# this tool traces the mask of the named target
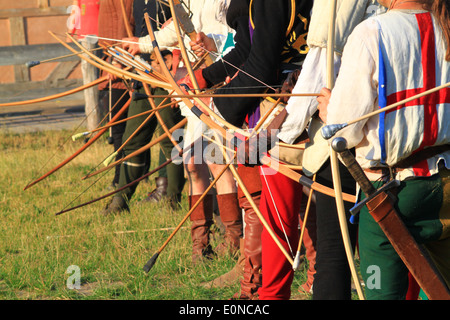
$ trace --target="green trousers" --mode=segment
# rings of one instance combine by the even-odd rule
[[[147,173],[151,164],[151,152],[148,150],[127,160],[121,164],[118,188],[122,187]],[[139,149],[149,143],[154,137],[165,133],[156,117],[154,115],[130,140],[123,149],[124,157]],[[168,177],[168,185],[167,196],[174,198],[179,198],[181,194],[185,182],[183,165],[171,163],[165,167],[164,175]],[[178,110],[168,107],[158,111],[167,127],[169,129],[183,119]],[[125,130],[122,141],[125,142],[147,118],[148,114],[127,121]],[[150,110],[151,106],[148,100],[144,99],[143,100],[133,101],[130,106],[128,112],[128,117]],[[154,148],[160,148],[163,155],[165,155],[166,159],[170,159],[174,144],[167,138],[162,141]],[[122,191],[117,195],[121,195],[129,202],[137,187],[138,183]],[[163,95],[168,93],[164,89],[158,88],[151,89],[153,95]],[[163,98],[155,98],[155,103],[157,107],[163,100]],[[140,93],[145,93],[143,88],[136,90]],[[160,158],[160,162],[165,160]]]
[[[398,189],[398,199],[395,205],[396,209],[409,231],[419,244],[424,244],[435,261],[442,260],[448,265],[441,268],[441,273],[448,268],[450,251],[443,248],[449,248],[450,238],[448,234],[448,221],[449,217],[448,210],[444,204],[444,187],[443,178],[437,174],[426,178],[418,178],[401,182],[401,186]],[[365,282],[365,295],[368,300],[404,300],[408,289],[408,270],[378,224],[369,213],[367,207],[360,211],[359,228],[359,246],[361,274]],[[372,182],[375,188],[381,187],[382,182]]]

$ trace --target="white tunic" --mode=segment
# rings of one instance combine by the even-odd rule
[[[351,35],[344,50],[340,71],[328,107],[327,124],[345,123],[378,109],[383,96],[378,89],[386,90],[387,106],[417,93],[450,82],[450,63],[445,60],[445,47],[439,27],[431,14],[424,11],[400,10],[392,10],[385,14],[370,19],[357,26]],[[417,151],[430,146],[450,143],[450,89],[447,88],[432,96],[408,104],[393,112],[387,112],[384,117],[375,116],[347,127],[336,134],[347,139],[349,147],[356,147],[356,159],[364,169],[386,165],[392,166]],[[450,152],[445,152],[407,170],[400,172],[396,179],[403,179],[413,176],[429,176],[438,172],[437,162],[443,158],[448,168],[450,164]],[[385,69],[385,83],[380,83],[380,72]]]
[[[223,17],[226,13],[226,6],[220,5],[224,0],[193,0],[188,2],[190,6],[188,9],[192,14],[191,20],[197,33],[202,32],[215,40],[219,52],[220,52],[228,34],[232,30],[223,22]],[[173,23],[173,19],[169,23],[159,30],[155,32],[155,37],[161,49],[168,48],[170,49],[178,43],[177,35]],[[139,38],[139,42],[140,50],[145,53],[153,53],[153,47],[149,36]],[[190,39],[186,36],[184,38],[186,47],[189,48],[189,43]],[[190,57],[193,62],[195,57],[191,55]]]
[[[303,64],[302,71],[292,92],[296,94],[301,93],[319,93],[322,88],[326,87],[327,63],[327,55],[326,51],[328,36],[330,9],[330,0],[315,0],[313,8],[311,22],[308,34],[307,42],[309,47],[309,51]],[[349,36],[356,25],[370,17],[382,13],[386,10],[374,0],[338,0],[336,7],[335,45],[334,66],[336,76],[340,67],[342,52]],[[315,96],[309,97],[291,97],[288,102],[286,109],[288,115],[281,127],[278,136],[281,140],[287,143],[292,144],[299,135],[304,131],[313,115],[317,110],[317,101]]]
[[[191,19],[196,32],[202,32],[206,35],[214,40],[219,54],[222,55],[226,45],[229,34],[234,32],[226,23],[226,14],[229,3],[229,0],[193,0],[184,2],[189,6],[188,10],[192,14]],[[208,126],[195,115],[192,112],[186,104],[180,99],[175,99],[179,101],[179,107],[182,115],[186,117],[188,121],[184,131],[183,143],[185,147],[189,147],[191,143],[197,140],[204,133],[208,132]],[[178,44],[178,40],[173,20],[159,30],[155,32],[155,38],[161,50],[165,48],[171,49]],[[149,53],[153,53],[153,47],[149,36],[139,38],[139,44],[141,52]],[[189,45],[190,39],[184,35],[184,42],[185,46],[188,50],[188,54],[191,61],[195,61],[197,57],[189,51]],[[211,55],[213,61],[219,58],[217,55]]]

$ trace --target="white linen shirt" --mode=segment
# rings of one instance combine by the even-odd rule
[[[331,95],[328,107],[327,124],[345,123],[379,109],[378,91],[380,68],[379,50],[381,45],[387,80],[386,85],[387,96],[423,87],[425,82],[423,74],[429,74],[430,70],[424,70],[425,59],[435,59],[430,64],[435,70],[433,87],[447,83],[450,79],[450,63],[445,60],[445,47],[439,27],[432,17],[432,25],[428,24],[428,33],[424,32],[423,37],[430,37],[430,31],[434,34],[435,40],[424,46],[429,49],[435,45],[435,55],[426,54],[421,45],[421,32],[416,14],[429,15],[424,11],[402,10],[392,10],[384,14],[370,19],[357,26],[349,38],[343,54],[341,68]],[[396,111],[387,113],[383,122],[385,138],[380,140],[380,116],[372,116],[368,120],[360,121],[341,130],[335,135],[343,137],[347,140],[349,148],[356,147],[356,159],[363,168],[377,167],[385,165],[392,166],[421,148],[425,136],[430,134],[424,118],[424,102],[416,102]],[[449,144],[450,140],[450,92],[446,91],[445,101],[431,102],[435,109],[433,117],[438,124],[435,140],[431,145]],[[438,161],[444,158],[447,168],[450,163],[450,151],[427,159],[427,169],[410,168],[399,173],[397,179],[401,180],[414,176],[429,176],[438,172]],[[383,162],[382,149],[383,140],[386,147],[386,158]]]
[[[302,70],[292,92],[293,94],[306,93],[319,93],[322,88],[326,87],[327,69],[327,46],[329,23],[330,0],[315,0],[312,12],[311,24],[309,29],[307,41],[309,48],[308,53],[303,63]],[[334,70],[336,76],[340,68],[342,53],[348,38],[356,25],[370,17],[385,13],[385,8],[378,4],[376,0],[338,0],[336,7],[336,33],[334,59]],[[297,97],[293,96],[289,100],[286,107],[287,116],[280,129],[278,136],[283,142],[290,144],[294,143],[295,139],[305,130],[312,117],[317,110],[317,104],[316,96],[304,97]]]
[[[192,14],[191,20],[197,33],[202,32],[214,39],[219,52],[220,52],[226,40],[228,33],[233,31],[222,21],[220,21],[220,16],[224,14],[223,12],[218,12],[223,8],[218,4],[219,0],[194,0],[189,2],[190,6],[189,10]],[[178,42],[173,19],[169,23],[159,30],[155,32],[155,38],[158,44],[161,49],[167,48],[172,49]],[[145,53],[153,53],[153,48],[150,36],[146,36],[139,38],[139,46],[141,51]],[[184,38],[186,48],[189,48],[190,39],[186,36]],[[195,61],[195,57],[188,51],[191,61]],[[212,60],[216,60],[214,56]]]

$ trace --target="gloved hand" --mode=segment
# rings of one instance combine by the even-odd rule
[[[263,130],[259,133],[255,135],[244,141],[240,142],[237,148],[237,159],[238,163],[249,167],[262,165],[260,158],[271,149],[275,146],[276,141],[276,137],[271,136],[270,131]]]
[[[208,86],[207,82],[204,78],[202,73],[202,69],[198,69],[194,71],[194,75],[197,81],[200,90],[201,89],[206,89]],[[184,78],[180,79],[177,83],[179,85],[185,90],[184,86],[182,85],[187,85],[191,90],[195,89],[192,81],[188,73]]]
[[[195,89],[190,77],[188,73],[185,77],[177,81],[177,83],[185,94],[189,94],[188,91],[191,90]],[[204,89],[208,87],[206,80],[203,77],[202,73],[202,69],[196,69],[198,70],[194,71],[194,75],[196,79],[199,86],[199,89]],[[206,115],[209,115],[208,110],[205,109],[202,105],[202,104],[194,100],[194,104]],[[212,97],[204,97],[206,98],[199,97],[199,98],[205,105],[209,105],[211,101]]]

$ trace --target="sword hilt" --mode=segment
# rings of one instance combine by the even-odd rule
[[[334,151],[335,151],[340,155],[343,162],[356,182],[360,185],[361,189],[366,195],[368,197],[372,194],[376,192],[376,190],[356,160],[353,154],[349,151],[347,147],[347,143],[346,138],[338,137],[333,140],[331,145]]]
[[[356,203],[354,207],[349,210],[352,215],[352,217],[356,215],[364,205],[379,193],[388,191],[390,188],[399,187],[399,181],[395,180],[391,180],[378,190],[375,188],[367,177],[360,165],[357,162],[353,154],[348,150],[347,145],[347,141],[343,137],[339,137],[332,140],[332,148],[340,155],[342,160],[352,176],[359,185],[366,196],[366,198],[360,202]]]

